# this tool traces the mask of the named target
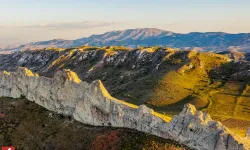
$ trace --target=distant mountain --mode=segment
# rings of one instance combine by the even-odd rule
[[[15,46],[10,46],[0,49],[0,50],[5,51],[9,50],[12,51],[28,50],[32,50],[45,48],[50,47],[64,48],[75,47],[73,46],[77,45],[74,41],[74,40],[55,39],[47,41],[32,42],[27,44]]]
[[[142,46],[165,46],[177,48],[188,49],[198,48],[199,50],[208,51],[224,51],[233,48],[237,50],[246,51],[250,51],[250,33],[246,33],[232,34],[220,32],[208,32],[204,33],[198,32],[193,32],[185,34],[176,33],[168,31],[152,28],[143,28],[141,29],[130,29],[122,31],[113,31],[98,35],[93,35],[89,37],[82,38],[74,40],[69,40],[57,39],[46,41],[34,42],[27,44],[9,48],[2,48],[1,50],[5,51],[8,50],[15,51],[31,49],[39,49],[49,47],[67,48],[81,46],[81,45],[102,46],[110,46],[114,45],[119,46],[135,47]]]

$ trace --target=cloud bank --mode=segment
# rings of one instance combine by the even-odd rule
[[[45,24],[26,25],[20,26],[0,26],[0,28],[42,28],[54,30],[69,29],[80,29],[93,28],[109,26],[116,24],[118,24],[118,22],[104,22],[86,21],[83,21],[79,22],[61,22]]]

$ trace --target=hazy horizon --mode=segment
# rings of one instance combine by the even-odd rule
[[[97,0],[93,2],[88,0],[56,1],[45,0],[41,1],[23,0],[21,1],[13,0],[1,1],[0,12],[0,47],[12,44],[22,44],[37,41],[41,41],[60,38],[70,40],[89,36],[93,34],[99,34],[115,30],[121,30],[139,28],[156,28],[179,33],[200,32],[216,32],[239,33],[250,33],[250,9],[250,1],[244,0],[240,2],[232,0],[214,0],[206,1],[192,0],[188,1],[180,0],[174,2],[169,0],[157,0],[153,1],[147,0],[137,0],[136,2],[131,0],[125,1],[113,1]]]

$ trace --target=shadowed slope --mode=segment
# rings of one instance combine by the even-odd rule
[[[134,130],[108,127],[95,127],[83,124],[73,120],[69,117],[54,113],[43,108],[25,99],[0,98],[0,146],[7,145],[12,145],[16,147],[16,149],[27,149],[32,150],[36,149],[51,150],[73,149],[90,150],[108,150],[112,149],[127,150],[132,150],[136,149],[141,150],[145,149],[167,150],[171,149],[182,150],[189,149],[173,141],[160,138],[147,134],[142,133]]]

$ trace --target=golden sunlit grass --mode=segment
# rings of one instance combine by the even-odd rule
[[[64,64],[63,63],[69,59],[74,53],[75,51],[76,53],[77,49],[72,49],[74,50],[68,50],[68,53],[66,53],[62,55],[58,58],[52,62],[48,68],[52,68],[53,67],[58,66],[58,69],[62,67],[62,64],[64,67]]]
[[[108,92],[104,86],[101,81],[97,81],[99,82],[99,86],[103,95],[109,99],[112,100],[116,101],[131,108],[138,109],[138,106],[124,101],[123,100],[119,100],[111,96]],[[158,117],[162,119],[167,122],[171,121],[172,118],[167,116],[163,114],[162,114],[152,111],[152,113],[153,115]]]
[[[229,128],[231,132],[232,131],[235,135],[236,134],[241,137],[245,137],[246,135],[247,130],[236,128]]]
[[[168,116],[164,114],[163,114],[153,111],[152,115],[153,114],[155,116],[160,118],[166,122],[170,122],[172,119],[173,118]]]
[[[212,94],[212,103],[207,110],[212,115],[218,115],[218,113],[221,117],[232,118],[237,118],[241,119],[248,120],[250,121],[249,114],[250,116],[250,98],[248,85],[245,85],[245,83],[232,82],[228,82],[224,86],[220,88],[218,92]]]
[[[242,137],[244,137],[248,128],[250,127],[250,94],[249,87],[245,83],[235,82],[229,82],[227,83],[221,87],[216,92],[212,93],[212,102],[209,106],[208,109],[206,109],[213,119],[221,121],[221,122],[233,132],[238,135]]]
[[[61,56],[52,62],[51,65],[47,68],[51,68],[62,62],[67,60],[67,56],[63,55]]]
[[[67,79],[76,83],[78,83],[82,82],[79,78],[77,74],[76,73],[71,71],[72,70],[67,69],[63,70],[67,73]]]
[[[216,57],[207,53],[196,53],[195,51],[191,51],[187,56],[191,58],[189,63],[185,62],[181,67],[176,65],[182,64],[181,54],[179,61],[175,61],[179,58],[175,56],[177,55],[172,54],[165,59],[172,62],[171,57],[174,57],[176,66],[176,68],[172,68],[171,71],[167,72],[158,82],[158,84],[154,91],[153,95],[149,102],[151,104],[160,107],[176,103],[183,100],[187,98],[192,98],[195,105],[201,107],[205,107],[208,103],[208,95],[207,91],[211,89],[207,87],[209,83],[208,73],[213,67],[218,66],[223,63],[225,63],[226,59],[220,57]]]
[[[125,105],[135,109],[138,109],[138,106],[130,103],[128,103],[122,100],[119,100],[111,96],[104,86],[100,80],[97,82],[99,83],[99,87],[101,91],[104,96],[111,100],[114,100]]]
[[[25,70],[25,74],[28,76],[39,76],[37,74],[33,74],[33,72],[32,72],[26,68],[24,68]]]
[[[11,73],[7,71],[5,71],[4,69],[3,74],[8,75],[12,74]]]
[[[154,93],[151,100],[149,102],[154,105],[157,106],[164,106],[175,103],[183,99],[192,94],[192,91],[188,90],[191,89],[194,87],[193,81],[189,81],[191,80],[186,76],[183,76],[173,71],[172,71],[170,72],[164,76],[162,80],[160,80],[156,89],[154,89]],[[188,82],[186,81],[189,80]]]
[[[50,51],[48,50],[55,51],[63,51],[67,49],[63,48],[56,48],[52,47],[48,47],[44,49],[46,50]]]

